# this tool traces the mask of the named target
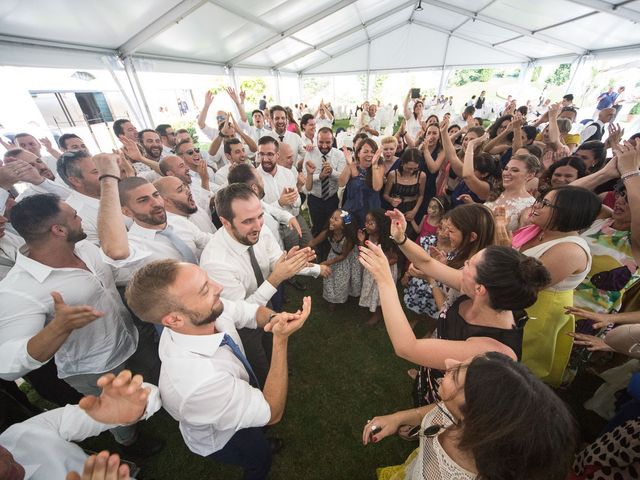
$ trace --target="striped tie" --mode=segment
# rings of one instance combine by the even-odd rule
[[[321,190],[322,198],[323,200],[327,200],[331,197],[330,188],[330,176],[327,176],[321,180]],[[325,164],[327,160],[326,155],[322,155],[322,161],[323,165]]]

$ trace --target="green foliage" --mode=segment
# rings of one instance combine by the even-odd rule
[[[264,94],[267,88],[266,82],[263,77],[254,77],[252,78],[244,79],[240,84],[240,88],[246,92],[246,100],[251,104],[258,104],[260,99]]]
[[[372,98],[375,99],[380,99],[385,83],[388,79],[388,75],[382,74],[376,74],[375,77],[375,81],[374,85]]]
[[[531,82],[534,83],[538,81],[542,70],[542,67],[540,66],[535,66],[531,77]]]
[[[571,68],[571,64],[567,63],[564,63],[559,65],[545,81],[546,84],[550,84],[558,86],[565,84],[569,80],[570,76]]]
[[[636,103],[632,108],[629,113],[631,115],[640,115],[640,103]]]
[[[468,83],[477,82],[487,82],[493,77],[494,70],[489,68],[482,68],[480,69],[459,69],[455,71],[453,78],[449,81],[450,85],[448,86],[452,86],[451,83],[457,86],[462,86]]]
[[[330,76],[324,76],[322,77],[303,77],[302,82],[303,86],[304,98],[314,97],[329,87],[331,80]]]
[[[196,126],[194,120],[189,121],[184,121],[174,122],[172,125],[174,130],[185,129],[188,131],[193,140],[194,144],[198,144],[199,139],[198,139]]]

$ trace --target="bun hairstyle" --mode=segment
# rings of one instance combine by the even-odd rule
[[[564,480],[571,468],[576,448],[577,431],[574,419],[563,402],[553,391],[534,376],[524,365],[496,352],[490,352],[475,357],[466,368],[464,387],[465,403],[461,408],[463,418],[461,422],[462,428],[459,448],[472,453],[481,479]],[[522,413],[536,411],[535,415]]]
[[[510,247],[493,245],[486,248],[483,253],[483,260],[476,265],[476,281],[485,287],[488,293],[490,306],[494,309],[499,311],[524,309],[536,303],[538,292],[548,286],[551,281],[550,273],[539,260],[525,255]]]

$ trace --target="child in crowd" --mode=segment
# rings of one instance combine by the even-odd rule
[[[366,214],[364,229],[358,231],[358,242],[363,247],[366,240],[380,246],[387,257],[389,262],[394,280],[397,280],[397,265],[398,257],[397,250],[393,242],[390,238],[390,223],[383,209],[373,209]],[[365,270],[363,273],[361,291],[359,305],[363,307],[367,307],[372,314],[367,323],[370,326],[376,325],[382,318],[382,314],[380,306],[378,289],[375,281],[369,272]]]
[[[404,302],[406,307],[411,311],[419,315],[426,315],[431,318],[436,319],[439,310],[433,296],[430,284],[425,280],[421,278],[412,276],[409,268],[402,278],[401,283],[405,287]],[[439,243],[437,234],[442,218],[446,211],[449,204],[448,198],[443,197],[433,197],[428,204],[427,213],[423,218],[419,226],[412,219],[412,224],[414,231],[420,232],[415,242],[428,252],[430,247],[438,245],[442,251],[448,252],[451,247],[447,248]]]
[[[323,297],[329,304],[329,310],[334,311],[337,304],[345,304],[349,296],[358,297],[360,293],[362,278],[362,268],[357,259],[357,252],[355,248],[357,241],[357,225],[351,214],[345,210],[337,209],[330,218],[326,228],[319,233],[308,245],[313,248],[325,241],[329,241],[330,249],[328,257],[322,264],[332,267],[332,274],[323,280]]]

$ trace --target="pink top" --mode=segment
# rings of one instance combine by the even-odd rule
[[[429,223],[427,218],[426,217],[424,222],[423,222],[421,230],[417,239],[416,238],[416,243],[420,244],[420,239],[430,235],[436,235],[437,233],[438,227],[434,226]]]
[[[537,225],[532,224],[519,229],[513,234],[512,241],[512,247],[519,250],[522,246],[534,238],[541,233],[542,229]]]

